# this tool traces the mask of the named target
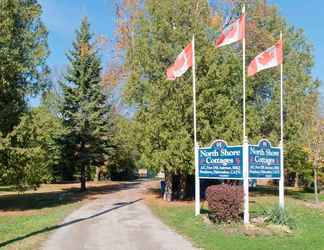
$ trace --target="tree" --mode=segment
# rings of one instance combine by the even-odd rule
[[[136,140],[140,140],[140,138],[134,137],[135,133],[134,131],[133,121],[129,119],[124,117],[116,112],[114,112],[114,126],[113,137],[112,139],[114,148],[114,152],[113,156],[108,159],[108,168],[110,175],[111,179],[134,179],[139,163],[140,156],[136,146],[137,145]]]
[[[26,111],[26,104],[27,96],[36,94],[41,90],[47,86],[47,80],[48,68],[46,64],[46,59],[49,53],[47,42],[47,31],[40,18],[42,13],[41,7],[36,0],[20,1],[22,0],[0,0],[0,72],[0,131],[3,135],[7,135],[19,122],[19,118],[22,112]]]
[[[39,107],[23,115],[19,124],[5,137],[0,137],[0,183],[4,183],[10,185],[15,185],[19,191],[23,191],[31,187],[35,189],[42,183],[52,181],[56,179],[58,174],[56,170],[61,162],[61,150],[59,140],[64,131],[61,121],[55,117],[44,107]]]
[[[62,119],[64,124],[68,130],[68,134],[65,138],[65,146],[68,150],[66,153],[71,162],[80,168],[80,173],[81,191],[86,191],[86,175],[87,169],[91,166],[99,166],[103,164],[108,154],[109,140],[109,129],[110,107],[106,103],[106,98],[102,89],[100,76],[101,68],[101,62],[96,48],[92,41],[92,34],[90,33],[88,19],[84,18],[79,29],[76,33],[76,39],[73,45],[73,49],[69,52],[68,57],[70,64],[67,72],[62,83],[63,95]]]
[[[305,121],[305,145],[307,150],[308,156],[309,161],[311,166],[313,177],[314,190],[315,200],[317,204],[319,202],[318,191],[318,180],[320,175],[320,171],[322,167],[321,161],[322,157],[321,156],[321,152],[323,155],[324,143],[324,120],[320,111],[321,109],[320,102],[319,98],[314,98],[312,101],[316,103],[310,103],[307,110],[305,115],[307,118]],[[314,96],[318,97],[319,93],[315,92]]]
[[[217,49],[212,45],[214,38],[212,34],[222,29],[221,25],[223,20],[230,21],[240,16],[243,1],[233,0],[229,9],[227,1],[219,1],[215,8],[202,0],[171,1],[145,0],[140,11],[136,8],[137,14],[135,20],[132,19],[131,41],[125,48],[126,59],[124,64],[127,74],[127,82],[124,93],[125,100],[136,107],[137,111],[134,118],[136,130],[134,137],[139,137],[138,146],[145,164],[165,171],[167,184],[166,189],[167,198],[171,199],[175,190],[183,199],[188,189],[188,175],[194,174],[193,161],[192,81],[190,72],[173,82],[167,81],[165,75],[166,68],[172,64],[176,56],[191,39],[193,33],[196,37],[197,91],[197,112],[198,139],[200,145],[207,145],[217,138],[225,139],[229,144],[242,143],[242,52],[239,44]],[[284,31],[285,51],[285,139],[288,149],[295,150],[293,146],[299,144],[303,137],[302,132],[304,116],[299,111],[305,108],[304,104],[312,91],[318,87],[318,82],[312,79],[311,70],[313,65],[312,48],[301,30],[296,30],[281,17],[276,8],[263,1],[254,0],[247,3],[248,14],[247,23],[247,63],[261,51],[273,45],[279,38],[280,31]],[[273,69],[260,73],[256,77],[248,79],[247,90],[247,114],[248,136],[251,143],[255,143],[263,137],[269,138],[273,144],[279,143],[280,124],[279,119],[279,69]],[[180,185],[173,185],[176,176],[180,177]],[[179,186],[181,190],[176,190],[175,186]]]
[[[324,144],[324,121],[322,118],[318,117],[314,128],[315,132],[315,134],[311,147],[313,158],[313,162],[312,167],[313,165],[314,184],[314,188],[315,200],[318,204],[319,201],[318,190],[318,180],[320,169],[323,169],[321,153],[322,152],[323,154]]]
[[[61,141],[64,137],[68,131],[64,127],[61,120],[56,116],[52,114],[46,106],[42,105],[40,107],[34,108],[31,112],[32,120],[29,125],[30,125],[32,130],[37,134],[32,142],[34,147],[39,146],[46,152],[45,159],[47,170],[47,181],[55,181],[64,179],[64,175],[65,169],[63,169],[64,163],[63,165],[64,159],[62,153],[63,149]]]

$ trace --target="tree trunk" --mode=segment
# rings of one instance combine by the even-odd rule
[[[187,198],[187,188],[188,178],[187,174],[181,174],[180,176],[180,180],[179,195],[179,199],[181,200],[185,200],[183,199]]]
[[[164,194],[163,199],[169,202],[173,201],[172,200],[173,186],[173,184],[172,186],[173,182],[173,174],[171,172],[167,171],[165,171],[165,190]]]
[[[295,180],[294,187],[297,188],[299,187],[299,176],[297,172],[296,171]]]
[[[96,172],[95,177],[95,181],[100,181],[101,168],[97,166],[96,167]]]
[[[319,203],[318,190],[318,180],[317,182],[318,175],[317,170],[317,166],[314,166],[314,185],[315,201],[317,203]]]
[[[80,182],[81,186],[80,187],[80,191],[82,192],[86,191],[86,166],[82,158],[83,149],[84,149],[85,144],[82,140],[81,145],[81,146],[80,150],[81,156],[79,160],[81,161],[80,176]]]
[[[80,180],[80,185],[81,183],[80,191],[82,192],[86,191],[86,168],[84,164],[83,163],[81,167]]]

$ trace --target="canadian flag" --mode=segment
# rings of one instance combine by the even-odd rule
[[[283,63],[283,45],[282,40],[279,40],[275,45],[269,48],[254,58],[251,62],[248,67],[248,76],[252,76],[256,74],[258,72],[262,70],[270,68],[275,67]]]
[[[168,68],[166,73],[168,81],[169,80],[174,80],[182,75],[192,66],[193,62],[193,49],[192,42],[190,42],[179,55],[178,55],[174,64]]]
[[[244,14],[237,20],[236,20],[227,26],[222,32],[220,36],[216,41],[215,43],[217,48],[242,40],[245,35],[245,16]]]

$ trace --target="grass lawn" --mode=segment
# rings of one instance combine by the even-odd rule
[[[0,187],[0,249],[27,249],[34,250],[39,248],[50,232],[59,227],[63,219],[71,212],[82,205],[86,201],[93,199],[98,195],[113,191],[119,185],[118,183],[104,182],[102,183],[89,183],[87,192],[81,194],[78,190],[79,184],[55,184],[43,185],[38,191],[29,191],[23,194],[18,195],[11,187]]]
[[[287,209],[294,218],[298,228],[290,234],[271,236],[248,236],[241,232],[229,232],[223,228],[225,226],[209,224],[201,217],[194,217],[194,206],[192,202],[178,202],[171,204],[162,201],[152,194],[147,200],[147,204],[151,207],[153,213],[160,217],[162,221],[193,242],[194,246],[204,249],[217,250],[242,250],[247,249],[252,250],[256,249],[261,250],[267,250],[274,249],[279,250],[283,249],[292,250],[324,250],[324,205],[320,208],[312,208],[312,205],[308,199],[314,197],[310,194],[303,193],[296,193],[290,190],[286,199]],[[264,190],[260,190],[256,192],[252,192],[253,196],[250,200],[250,207],[251,217],[256,216],[266,209],[274,206],[278,204],[278,197]],[[202,205],[207,210],[207,203]],[[321,195],[321,200],[324,201],[324,195]]]

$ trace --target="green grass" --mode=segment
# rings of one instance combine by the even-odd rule
[[[88,187],[88,191],[80,194],[78,184],[53,184],[45,185],[35,192],[29,191],[23,194],[17,194],[12,187],[0,187],[0,249],[31,250],[39,249],[39,248],[48,235],[56,229],[63,226],[62,222],[65,217],[75,209],[83,204],[82,201],[93,195],[104,194],[120,190],[122,186],[117,183],[95,183]]]
[[[218,250],[226,249],[237,250],[255,250],[268,250],[272,249],[281,250],[287,249],[288,250],[320,250],[324,249],[324,211],[317,209],[311,209],[307,207],[303,201],[290,197],[286,202],[288,211],[292,214],[297,225],[297,229],[292,234],[275,236],[254,236],[256,237],[247,236],[242,233],[225,233],[222,227],[207,224],[201,217],[194,217],[194,206],[178,206],[162,207],[159,202],[149,204],[152,210],[165,223],[192,241],[195,246],[203,249]],[[251,200],[250,207],[252,216],[258,215],[268,208],[277,204],[278,197],[266,195],[266,197],[258,195]]]
[[[310,201],[314,201],[315,197],[314,192],[311,190],[297,190],[293,188],[289,188],[285,190],[287,191],[286,192],[289,197],[294,198],[299,200]],[[263,195],[267,194],[272,195],[278,195],[278,189],[270,186],[256,186],[258,187],[252,189],[251,191],[256,195]],[[319,197],[320,201],[324,201],[324,194],[319,194]]]
[[[79,205],[78,203],[59,205],[55,207],[47,208],[40,209],[37,213],[33,213],[24,215],[4,216],[0,216],[0,249],[27,249],[33,250],[39,248],[40,244],[45,240],[48,235],[48,233],[55,229],[59,223],[63,220],[64,217]]]

